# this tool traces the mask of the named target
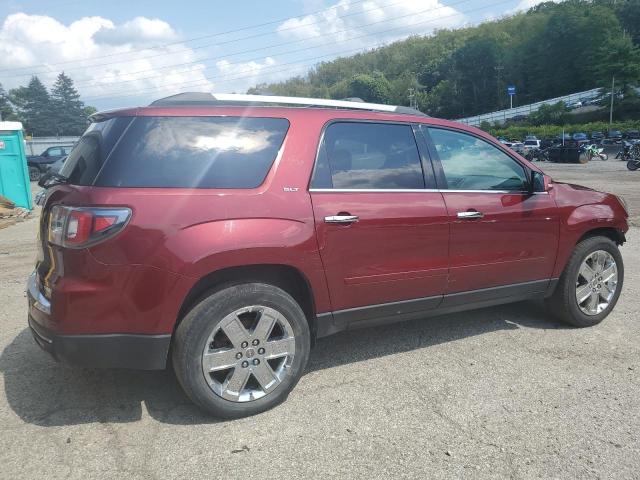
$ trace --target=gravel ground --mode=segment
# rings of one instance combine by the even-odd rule
[[[222,423],[203,416],[182,394],[171,372],[87,371],[56,364],[37,348],[26,328],[25,280],[34,265],[36,218],[0,230],[0,478],[165,478],[316,478],[328,476],[343,478],[640,478],[640,359],[640,328],[638,318],[640,287],[640,232],[634,227],[623,250],[626,267],[625,287],[616,310],[602,325],[587,329],[569,329],[549,318],[538,303],[529,302],[342,334],[318,341],[305,376],[283,406],[251,418]],[[542,165],[555,179],[573,181],[627,195],[634,213],[640,213],[640,193],[633,187],[640,174],[626,171],[621,161],[585,165]]]

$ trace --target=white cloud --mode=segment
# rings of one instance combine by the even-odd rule
[[[389,5],[385,0],[371,0],[360,3],[356,3],[351,0],[339,0],[331,9],[319,13],[285,21],[278,27],[278,31],[283,37],[291,38],[308,39],[318,43],[326,43],[330,41],[345,41],[353,37],[368,36],[358,39],[357,43],[364,46],[383,42],[415,34],[427,34],[438,28],[449,28],[462,25],[467,19],[464,14],[453,8],[445,5],[438,0],[406,0]],[[388,30],[392,31],[380,33]]]
[[[514,12],[519,11],[525,11],[542,3],[544,3],[550,1],[557,3],[562,0],[521,0],[518,4],[513,10]]]
[[[158,19],[150,19],[143,17],[136,17],[135,19],[126,22],[120,26],[116,26],[112,24],[104,26],[93,35],[93,39],[98,43],[103,43],[113,45],[131,44],[136,45],[152,45],[161,42],[168,42],[176,39],[177,35],[168,23]]]
[[[18,13],[7,16],[0,29],[0,81],[7,90],[28,83],[31,74],[36,73],[49,88],[59,73],[64,70],[74,81],[82,96],[88,99],[87,103],[110,108],[108,97],[141,91],[152,91],[139,97],[131,97],[125,102],[117,100],[117,104],[133,104],[186,90],[212,91],[214,85],[204,77],[216,72],[205,72],[206,65],[197,61],[199,56],[186,45],[171,45],[158,49],[148,49],[153,45],[179,40],[179,36],[169,24],[161,20],[138,17],[118,25],[108,19],[100,17],[85,17],[66,25],[51,17]],[[106,97],[92,101],[96,97]],[[189,85],[181,87],[184,82]]]

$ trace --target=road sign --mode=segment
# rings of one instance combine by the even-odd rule
[[[508,95],[512,96],[516,94],[516,87],[512,85],[511,85],[507,87],[507,91]]]

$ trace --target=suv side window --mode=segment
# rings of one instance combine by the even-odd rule
[[[437,152],[447,185],[446,189],[459,190],[486,190],[523,191],[527,190],[528,182],[524,167],[508,155],[489,143],[477,137],[457,131],[437,128],[428,128],[428,132]]]
[[[423,189],[425,186],[421,160],[411,125],[359,122],[337,122],[331,124],[326,128],[318,156],[311,184],[311,188],[357,189]]]

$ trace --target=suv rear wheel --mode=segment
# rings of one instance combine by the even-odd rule
[[[624,269],[622,257],[616,244],[607,237],[598,236],[588,238],[578,243],[566,267],[552,296],[548,299],[547,303],[551,313],[567,323],[579,327],[593,326],[599,323],[607,316],[617,303],[623,283]]]
[[[188,396],[203,409],[216,416],[226,418],[236,418],[255,414],[271,408],[285,400],[302,375],[308,359],[310,347],[310,335],[306,317],[297,302],[286,292],[269,284],[249,283],[229,287],[218,291],[205,298],[190,311],[177,328],[172,359],[177,378]]]

